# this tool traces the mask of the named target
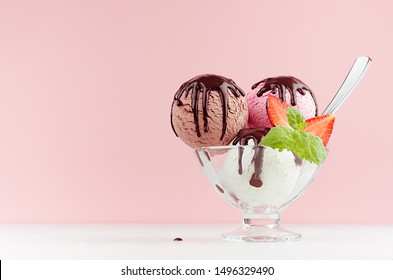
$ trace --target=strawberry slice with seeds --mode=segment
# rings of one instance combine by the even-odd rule
[[[278,126],[290,127],[287,116],[287,108],[290,106],[277,97],[272,95],[269,95],[267,99],[267,110],[269,118],[270,121],[273,125]]]
[[[319,116],[306,120],[307,124],[307,125],[304,130],[312,134],[321,138],[324,146],[326,147],[328,142],[331,135],[335,120],[335,116],[332,114],[326,114],[328,115]]]

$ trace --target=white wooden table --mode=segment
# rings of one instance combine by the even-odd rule
[[[220,233],[234,229],[238,225],[228,224],[78,224],[58,225],[0,225],[0,259],[110,259],[233,259],[388,259],[393,260],[393,225],[284,225],[290,230],[303,234],[301,241],[293,242],[265,243],[227,242],[220,239]],[[179,236],[183,241],[172,241]]]

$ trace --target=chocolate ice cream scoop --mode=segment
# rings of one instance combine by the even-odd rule
[[[237,86],[233,80],[217,75],[206,74],[197,76],[182,84],[173,99],[171,113],[171,123],[174,133],[188,145],[193,148],[208,146],[214,146],[227,145],[240,130],[246,126],[248,117],[248,110],[243,91]]]

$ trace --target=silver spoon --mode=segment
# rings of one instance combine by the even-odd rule
[[[371,61],[372,61],[370,57],[365,56],[361,56],[356,59],[352,67],[343,83],[338,91],[334,97],[324,111],[322,115],[335,113],[341,106],[346,100],[354,90],[364,75]]]

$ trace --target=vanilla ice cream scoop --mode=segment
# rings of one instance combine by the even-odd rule
[[[295,187],[302,169],[302,161],[298,158],[290,151],[277,152],[275,149],[259,146],[251,146],[248,148],[243,148],[239,145],[238,150],[233,150],[229,151],[220,174],[221,182],[228,192],[232,194],[235,198],[243,203],[245,207],[249,208],[261,206],[265,205],[278,207],[285,203]],[[241,171],[238,167],[241,166]]]

